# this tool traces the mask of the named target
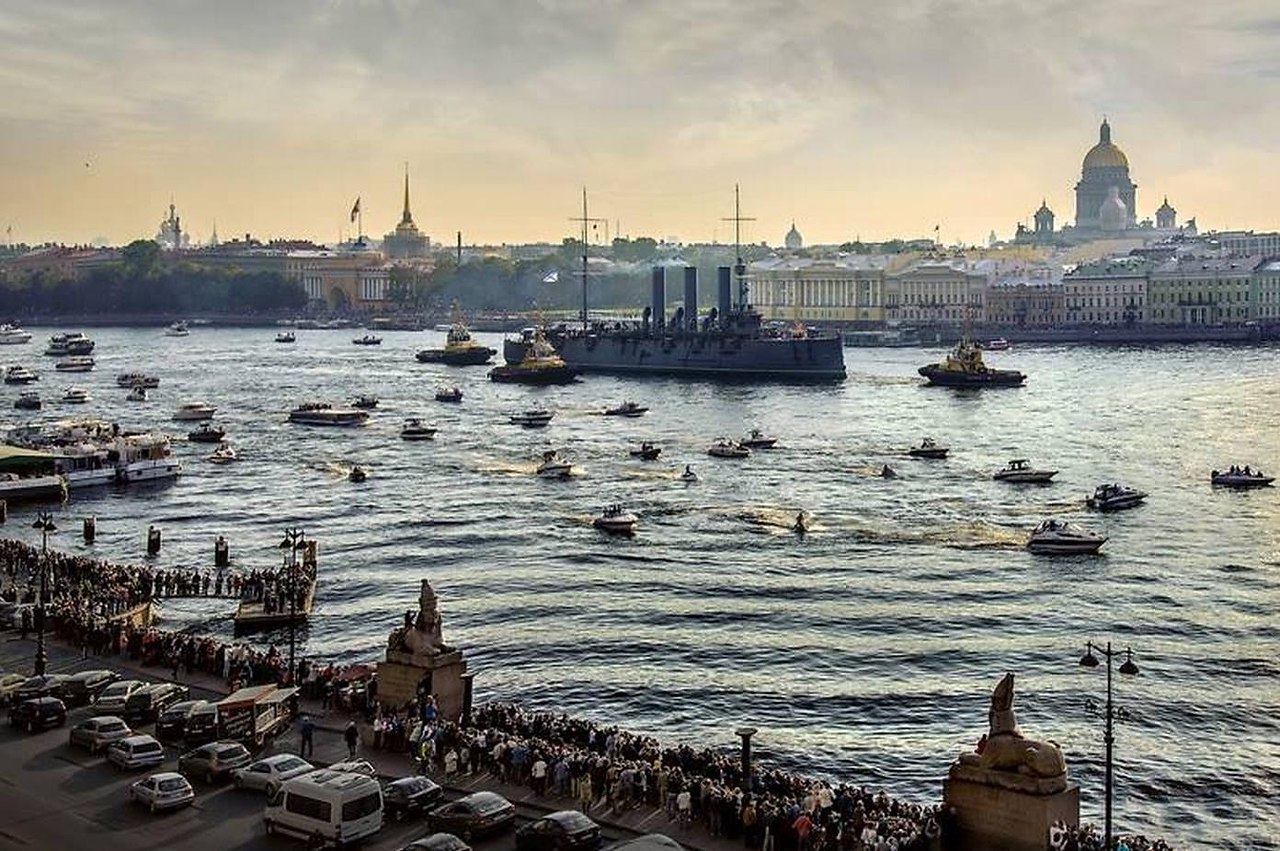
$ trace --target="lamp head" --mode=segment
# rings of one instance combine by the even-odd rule
[[[1126,647],[1126,661],[1120,666],[1119,670],[1121,674],[1130,675],[1136,675],[1140,672],[1138,666],[1133,662],[1132,657],[1131,650]]]
[[[1079,660],[1079,664],[1084,667],[1090,668],[1094,668],[1098,666],[1099,662],[1097,658],[1093,653],[1092,643],[1088,641],[1086,652]]]

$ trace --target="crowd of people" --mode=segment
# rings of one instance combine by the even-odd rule
[[[1055,851],[1107,851],[1104,834],[1093,825],[1071,826],[1062,821],[1052,826],[1050,832],[1050,847]],[[1112,851],[1172,851],[1171,847],[1162,840],[1150,840],[1145,837],[1136,835],[1126,835],[1113,838]]]

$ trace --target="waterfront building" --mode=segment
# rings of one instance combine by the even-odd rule
[[[885,317],[890,323],[903,322],[915,323],[952,324],[981,318],[987,285],[998,261],[982,260],[972,263],[963,258],[953,259],[925,258],[911,263],[903,269],[886,273],[884,285]]]
[[[1270,232],[1256,233],[1252,231],[1224,231],[1206,235],[1207,240],[1215,242],[1223,253],[1245,256],[1251,255],[1280,256],[1280,232]]]
[[[984,301],[984,322],[992,324],[1023,327],[1052,327],[1062,324],[1065,316],[1063,282],[1046,278],[1021,275],[1002,278],[994,282],[988,287]]]
[[[383,237],[382,249],[387,258],[394,259],[421,258],[427,256],[430,249],[430,239],[420,231],[414,221],[410,207],[409,176],[407,166],[404,178],[404,192],[402,218],[394,230]]]
[[[39,277],[49,281],[77,280],[95,269],[116,265],[120,260],[120,250],[52,245],[45,245],[0,261],[0,281],[24,281]]]
[[[285,276],[299,282],[306,293],[309,302],[335,309],[367,310],[380,308],[387,300],[390,284],[390,267],[379,252],[368,250],[341,250],[319,249],[288,252],[285,263]]]
[[[1253,296],[1255,289],[1255,272],[1263,263],[1260,255],[1220,257],[1185,255],[1172,258],[1151,270],[1147,284],[1148,304],[1147,322],[1163,325],[1209,325],[1240,324],[1255,318],[1257,303]]]
[[[1152,263],[1147,258],[1139,256],[1122,256],[1082,264],[1066,274],[1063,279],[1064,321],[1069,324],[1111,324],[1132,325],[1147,322],[1147,282]]]
[[[883,295],[884,273],[889,258],[881,255],[845,255],[835,258],[771,257],[749,265],[750,301],[766,320],[820,321],[878,325],[885,320]]]
[[[1280,258],[1271,258],[1261,262],[1254,271],[1251,277],[1252,282],[1250,300],[1250,319],[1267,324],[1280,323]]]

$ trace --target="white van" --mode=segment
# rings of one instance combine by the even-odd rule
[[[340,848],[377,833],[383,826],[383,799],[380,784],[376,779],[359,774],[320,769],[288,780],[270,795],[264,813],[265,830],[269,834],[280,832],[307,839],[319,834]]]

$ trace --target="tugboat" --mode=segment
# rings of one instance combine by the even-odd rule
[[[718,438],[707,450],[707,454],[719,458],[739,459],[749,457],[751,453],[750,449],[726,438]]]
[[[993,475],[993,480],[1015,483],[1030,483],[1039,484],[1048,483],[1056,474],[1057,470],[1039,470],[1032,467],[1028,459],[1014,459],[1009,461],[1003,469],[996,471]]]
[[[19,396],[15,401],[13,407],[20,410],[40,410],[42,406],[41,400],[37,391],[25,390],[20,392]]]
[[[225,435],[225,430],[206,422],[196,429],[188,433],[188,441],[198,443],[218,443],[222,441]]]
[[[540,333],[535,335],[534,342],[528,349],[523,359],[517,363],[497,366],[488,373],[490,380],[503,383],[516,383],[534,385],[555,385],[571,383],[576,380],[577,370],[567,364]]]
[[[443,387],[438,389],[435,394],[436,401],[446,403],[461,403],[463,399],[463,394],[460,388],[455,385],[450,387]]]
[[[603,413],[607,416],[638,417],[643,415],[649,410],[648,407],[643,407],[632,401],[625,401],[621,404],[611,408],[606,408]]]
[[[593,520],[593,527],[611,534],[626,535],[633,535],[639,519],[634,514],[624,511],[620,505],[615,504],[606,508],[602,514]]]
[[[1147,497],[1146,493],[1133,488],[1124,486],[1117,483],[1108,483],[1097,486],[1093,495],[1086,498],[1086,503],[1089,508],[1102,511],[1112,511],[1128,509],[1137,506]]]
[[[1039,524],[1030,536],[1025,547],[1033,553],[1046,554],[1095,554],[1108,539],[1067,522],[1049,519]]]
[[[927,384],[934,385],[967,388],[1017,386],[1022,385],[1027,377],[1018,370],[998,369],[986,366],[983,361],[981,348],[972,341],[966,334],[953,350],[940,363],[927,365],[919,368],[918,373],[927,379]]]
[[[1269,486],[1274,481],[1274,477],[1264,476],[1260,470],[1251,470],[1248,465],[1242,468],[1234,465],[1224,472],[1213,470],[1211,474],[1211,483],[1215,486],[1219,486],[1237,489],[1248,489]]]
[[[400,432],[400,436],[403,440],[410,441],[416,441],[429,440],[433,439],[438,429],[428,425],[423,425],[418,418],[411,418],[406,421]]]
[[[629,450],[629,455],[644,460],[656,460],[659,456],[661,452],[661,448],[656,446],[650,442],[642,442],[639,448],[633,448]]]
[[[352,339],[353,345],[370,346],[381,345],[383,339],[377,336],[366,334],[359,338]]]
[[[555,450],[544,451],[543,459],[536,469],[536,475],[542,478],[568,478],[572,471],[572,463],[561,458]]]
[[[737,443],[738,445],[752,450],[773,448],[777,442],[777,438],[766,436],[761,430],[752,428],[747,437]]]
[[[418,351],[415,357],[421,363],[442,363],[453,366],[481,365],[488,364],[497,351],[473,340],[468,329],[462,320],[461,314],[455,301],[453,308],[453,322],[447,333],[446,342],[444,348],[429,348]]]
[[[949,451],[948,447],[937,445],[935,441],[929,437],[924,437],[920,446],[909,449],[907,454],[911,457],[929,459],[943,459],[947,457]]]
[[[540,407],[536,407],[528,410],[510,415],[510,422],[526,428],[539,428],[547,426],[555,414],[551,411]]]

